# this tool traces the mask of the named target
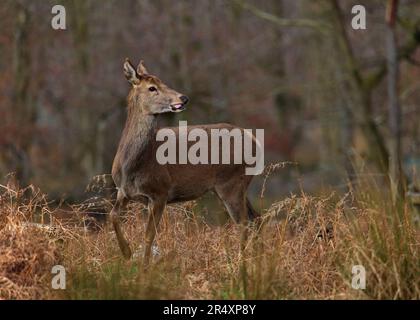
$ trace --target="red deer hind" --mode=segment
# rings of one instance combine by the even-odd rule
[[[116,233],[119,245],[125,258],[130,258],[132,254],[128,243],[121,230],[119,216],[120,212],[126,205],[129,200],[140,201],[148,206],[149,216],[145,235],[146,245],[144,253],[144,263],[148,264],[156,231],[162,216],[166,204],[197,199],[208,191],[213,190],[224,204],[231,218],[237,223],[252,220],[258,216],[245,194],[253,176],[245,174],[245,164],[159,164],[156,158],[156,151],[161,143],[156,140],[158,118],[162,113],[177,112],[183,111],[188,101],[188,97],[170,88],[154,75],[149,74],[141,61],[136,70],[127,58],[124,64],[124,73],[131,87],[128,97],[128,112],[126,122],[112,168],[112,177],[118,190],[116,202],[110,214],[110,218]],[[238,128],[229,124],[220,123],[207,125],[188,126],[188,131],[198,127],[209,133],[211,129],[231,129]],[[179,139],[179,128],[172,128],[176,134],[177,140]],[[252,137],[254,147],[256,139]]]

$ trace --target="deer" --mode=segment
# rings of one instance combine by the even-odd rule
[[[159,224],[167,204],[188,201],[197,199],[209,191],[214,191],[223,203],[228,213],[235,223],[245,224],[255,220],[259,215],[252,205],[247,196],[247,190],[253,176],[245,174],[245,164],[170,164],[162,165],[156,161],[156,151],[160,143],[156,138],[159,117],[166,113],[176,113],[184,111],[189,100],[187,96],[172,89],[165,84],[156,76],[149,73],[141,60],[136,69],[127,57],[123,65],[124,75],[131,86],[127,99],[127,117],[112,167],[112,178],[117,189],[117,196],[113,207],[109,215],[123,256],[127,259],[131,259],[132,251],[121,229],[120,214],[130,200],[140,202],[148,207],[148,220],[145,233],[145,247],[143,259],[145,265],[149,264],[152,247]],[[200,128],[208,132],[213,128],[224,128],[228,129],[239,128],[230,124],[224,123],[188,126],[188,130],[195,128]],[[179,136],[179,128],[173,127],[174,132]],[[257,143],[253,135],[253,144]]]

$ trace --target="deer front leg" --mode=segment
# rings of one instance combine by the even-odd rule
[[[110,214],[110,218],[114,228],[118,242],[120,248],[123,254],[126,259],[130,259],[132,254],[129,245],[122,232],[120,224],[120,212],[124,209],[127,204],[128,200],[124,197],[120,191],[118,193],[116,202]]]
[[[144,265],[146,266],[149,264],[153,242],[162,216],[163,214],[166,203],[166,198],[157,198],[159,199],[154,199],[149,202],[149,215],[148,222],[146,230],[145,238],[146,246],[144,254]]]

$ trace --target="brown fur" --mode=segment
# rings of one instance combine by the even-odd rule
[[[125,126],[113,164],[112,177],[118,189],[117,201],[110,215],[121,250],[126,258],[131,258],[131,250],[120,229],[119,216],[120,211],[130,199],[140,201],[148,205],[149,211],[149,219],[146,231],[146,238],[145,263],[147,264],[150,256],[151,248],[157,228],[166,204],[176,202],[196,199],[208,191],[215,191],[226,207],[233,220],[238,223],[242,221],[253,220],[257,215],[246,196],[246,192],[252,177],[245,175],[245,168],[243,164],[234,165],[218,164],[220,165],[204,164],[193,165],[187,164],[160,165],[156,159],[156,151],[160,143],[156,141],[157,119],[160,113],[172,112],[170,105],[186,103],[186,97],[168,87],[156,77],[148,74],[141,62],[136,71],[128,60],[124,63],[124,70],[128,81],[133,85],[128,97],[128,113]],[[188,130],[199,127],[209,132],[213,128],[223,128],[232,129],[236,127],[229,124],[209,124],[211,125],[188,126]],[[149,92],[150,86],[155,86],[157,91]],[[173,128],[176,133],[178,139],[178,128]]]

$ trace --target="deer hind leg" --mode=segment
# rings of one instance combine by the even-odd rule
[[[151,254],[152,247],[156,233],[166,205],[166,198],[158,198],[156,199],[152,199],[149,203],[149,216],[148,223],[146,229],[145,239],[146,245],[144,253],[144,264],[146,267],[149,263]]]
[[[248,215],[247,205],[247,201],[246,192],[248,184],[241,183],[237,181],[232,181],[215,187],[215,191],[224,204],[229,214],[234,221],[241,224],[241,229],[240,250],[241,254],[245,254],[244,253],[248,238],[248,223],[250,219]]]
[[[117,199],[115,204],[110,214],[110,219],[114,228],[118,242],[120,248],[123,254],[126,259],[130,259],[132,254],[129,245],[122,232],[120,224],[120,216],[121,210],[123,210],[127,204],[128,200],[122,193],[121,191],[118,191]]]
[[[229,214],[235,223],[244,223],[248,220],[246,202],[246,186],[236,181],[232,181],[224,184],[215,186],[215,190],[217,195],[221,199]]]

